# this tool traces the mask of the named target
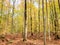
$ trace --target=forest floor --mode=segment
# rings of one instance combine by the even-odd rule
[[[33,36],[30,35],[30,32],[28,35],[27,41],[23,42],[22,34],[7,34],[1,37],[0,35],[0,45],[44,45],[44,38],[42,33],[38,34],[33,34]],[[48,36],[47,34],[46,40],[46,44],[49,45],[60,45],[60,39],[55,40],[54,38],[56,38],[52,35],[51,34],[51,39],[49,41]]]

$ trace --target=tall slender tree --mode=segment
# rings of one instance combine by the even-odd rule
[[[48,0],[46,0],[46,15],[47,19],[46,17],[47,23],[47,28],[49,35],[49,41],[51,39],[50,36],[50,28],[48,26]],[[48,28],[49,28],[49,29],[48,30]]]
[[[14,14],[15,4],[16,0],[12,0],[13,2],[12,14],[12,23],[11,28],[12,26],[11,30],[13,34],[14,28]]]
[[[37,23],[36,20],[36,16],[34,11],[34,34],[36,34],[37,30],[37,26],[36,23]],[[36,0],[33,0],[33,4],[34,4]]]
[[[38,25],[39,29],[39,34],[40,32],[40,0],[39,0],[38,9],[38,21],[39,21]]]
[[[30,5],[31,9],[30,7],[30,15],[31,27],[31,35],[33,35],[32,24],[32,9],[31,5]],[[30,3],[34,2],[31,0],[30,0]]]
[[[7,25],[9,25],[9,21],[10,9],[10,0],[9,1],[8,12],[8,16],[6,17],[8,17],[7,21]]]
[[[54,22],[55,30],[55,35],[57,39],[58,37],[58,35],[57,35],[59,28],[58,17],[56,10],[55,3],[55,1],[53,0],[53,5],[54,3],[53,7],[54,5],[54,16],[55,14],[54,18]]]
[[[46,45],[46,29],[45,24],[46,18],[44,14],[44,0],[42,0],[42,10],[43,20],[43,24],[44,36],[44,45]]]
[[[1,0],[1,18],[3,15],[2,16],[3,13],[3,6],[4,0]]]
[[[49,0],[50,10],[50,18],[51,30],[53,30],[53,32],[54,32],[55,28],[54,30],[54,10],[52,2],[52,0]],[[53,34],[54,34],[54,33],[53,33]]]
[[[1,0],[1,20],[0,24],[1,26],[0,30],[2,30],[2,29],[3,23],[2,25],[3,17],[3,6],[4,0]]]
[[[26,24],[27,18],[27,11],[26,13],[27,9],[27,3],[26,5],[27,1],[28,0],[23,1],[25,2],[24,6],[25,4],[24,13],[24,28],[23,37],[23,41],[26,41],[27,39],[27,22]]]
[[[10,31],[10,24],[11,24],[9,19],[10,17],[10,13],[11,7],[10,2],[12,1],[8,0],[8,5],[7,3],[8,7],[8,11],[7,18],[7,23],[8,29],[6,30]]]
[[[58,0],[59,10],[60,8],[60,0]]]
[[[50,10],[50,18],[49,16],[50,20],[50,23],[48,23],[52,25],[48,27],[51,29],[49,30],[53,30],[53,32],[54,32],[55,28],[54,30],[54,13],[53,9],[54,9],[52,4],[52,0],[49,0],[49,4],[50,8],[49,6]],[[50,37],[49,35],[50,39],[52,38]],[[53,34],[54,34],[54,33],[53,33]]]

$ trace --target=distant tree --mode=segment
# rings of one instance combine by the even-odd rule
[[[54,30],[54,13],[53,9],[54,9],[52,4],[52,0],[49,0],[50,10],[50,23],[48,23],[52,25],[50,26],[52,27],[48,26],[52,29],[49,29],[54,31],[52,32],[54,32],[55,28]],[[50,39],[52,38],[50,37],[49,35]],[[54,33],[53,33],[53,34],[54,34]]]
[[[1,18],[3,15],[2,16],[3,13],[3,6],[4,0],[1,0]]]
[[[58,35],[59,27],[58,18],[57,11],[56,13],[55,1],[53,0],[53,5],[54,3],[53,7],[54,5],[54,13],[55,17],[54,15],[54,20],[55,32],[55,37],[58,38],[59,38]]]
[[[46,14],[47,20],[47,24],[48,28],[46,29],[48,29],[49,39],[50,40],[51,39],[50,36],[50,29],[48,25],[48,6],[47,5],[48,5],[47,1],[49,0],[46,0]]]
[[[31,9],[32,9],[32,7],[30,8],[30,21],[31,21],[31,35],[33,35],[33,32],[32,32],[33,30],[32,30],[32,10]],[[30,3],[32,3],[32,0],[30,0]],[[31,6],[31,5],[30,6]]]
[[[60,0],[58,0],[59,10],[60,8]]]
[[[9,1],[8,12],[8,14],[7,19],[8,17],[7,21],[7,25],[9,25],[9,21],[10,9],[10,0]]]
[[[10,33],[13,33],[14,29],[14,22],[13,24],[14,21],[13,16],[14,18],[14,14],[15,4],[16,0],[12,0],[13,2],[12,14],[12,21],[11,28],[12,26],[11,30],[12,32]]]
[[[54,14],[55,16],[54,11],[54,6],[52,4],[52,0],[49,1],[50,5],[50,22],[52,26],[51,27],[53,31],[54,32],[55,31],[54,26]],[[53,33],[53,34],[54,34],[54,33]]]
[[[36,22],[37,24],[36,20],[37,22],[36,18],[36,14],[35,13],[37,12],[34,12],[34,34],[38,33],[37,32],[37,27],[38,29]],[[34,4],[36,0],[33,0],[33,4]]]
[[[39,0],[38,9],[38,17],[39,25],[38,23],[39,27],[38,25],[39,29],[39,34],[40,32],[40,0]]]
[[[3,6],[4,0],[1,0],[1,17],[0,15],[1,19],[0,24],[1,25],[0,30],[2,30],[3,26],[2,28],[3,24],[2,25],[3,16]]]

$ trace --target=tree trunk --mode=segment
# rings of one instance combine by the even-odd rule
[[[13,18],[14,15],[15,3],[16,0],[13,0],[13,4],[12,13],[12,17],[11,28],[11,33],[15,32],[14,31],[14,16]]]
[[[27,18],[27,11],[26,13],[27,9],[26,5],[27,7],[26,1],[28,0],[25,0],[25,4],[24,15],[24,28],[23,37],[23,41],[26,41],[27,39],[27,22],[26,24]]]
[[[58,0],[59,10],[60,8],[60,0]]]
[[[39,4],[38,7],[39,5],[38,10],[38,19],[39,23],[38,21],[39,32],[40,34],[40,0],[39,0]]]
[[[47,28],[49,36],[49,41],[51,39],[50,36],[50,27],[48,25],[48,10],[47,6],[48,8],[47,4],[48,6],[47,0],[46,1],[46,15],[47,19],[46,17],[47,23]]]
[[[44,34],[44,45],[46,45],[46,30],[45,23],[46,19],[44,18],[46,18],[44,14],[44,0],[42,0],[42,12],[43,18],[43,22]]]
[[[9,25],[9,21],[10,9],[10,0],[9,0],[9,4],[8,11],[8,16],[6,17],[8,17],[7,21],[7,25]]]
[[[54,11],[55,17],[54,21],[55,29],[55,37],[58,38],[57,36],[58,36],[59,29],[58,18],[55,5],[55,1],[53,0],[54,6]]]
[[[54,25],[54,6],[52,4],[52,0],[49,1],[50,5],[50,21],[52,22],[50,22],[52,30],[53,30],[53,36],[54,34],[54,30],[55,32]]]
[[[31,27],[31,36],[33,36],[32,24],[32,9],[31,11],[32,7],[31,6],[30,11],[30,15]],[[32,1],[33,0],[30,0],[30,4]]]
[[[3,23],[2,25],[3,17],[3,6],[4,0],[1,0],[1,16],[0,27],[1,25],[0,30],[3,30]]]

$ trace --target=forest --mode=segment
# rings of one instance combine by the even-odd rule
[[[0,0],[0,45],[60,45],[60,0]]]

